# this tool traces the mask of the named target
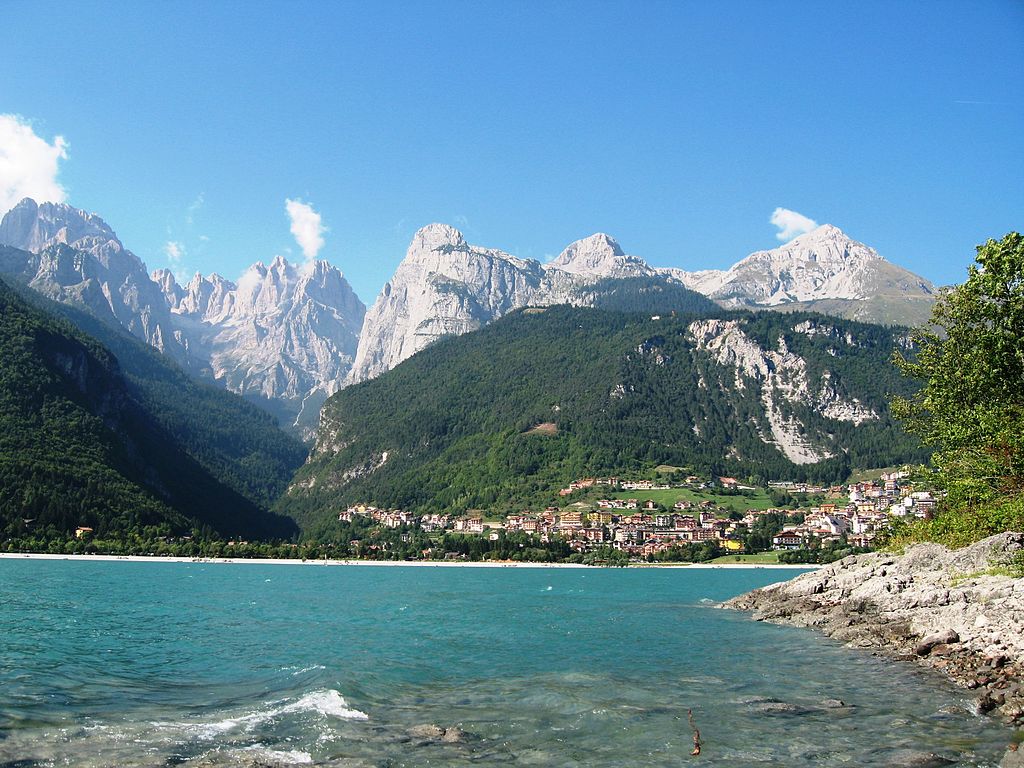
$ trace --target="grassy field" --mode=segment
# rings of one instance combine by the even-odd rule
[[[735,495],[726,495],[681,488],[645,491],[637,490],[615,492],[611,497],[619,499],[636,499],[641,502],[651,500],[670,509],[678,501],[682,500],[699,503],[703,501],[709,501],[728,510],[743,513],[750,509],[768,509],[774,506],[766,490],[762,489],[748,492],[751,496]]]
[[[758,564],[779,564],[778,552],[763,552],[754,554],[727,555],[711,560],[711,564],[731,564],[735,563]]]

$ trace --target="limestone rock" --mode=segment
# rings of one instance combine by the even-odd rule
[[[831,456],[829,452],[813,442],[806,434],[804,425],[783,406],[794,404],[809,406],[823,416],[856,424],[879,418],[878,414],[854,399],[845,399],[837,390],[830,373],[826,371],[812,386],[805,359],[789,351],[783,338],[779,338],[776,349],[764,349],[742,331],[738,320],[709,319],[695,321],[689,325],[689,334],[698,349],[709,351],[716,362],[734,371],[734,387],[742,392],[752,384],[758,387],[771,433],[761,436],[765,442],[776,446],[791,461],[797,464],[815,463]]]
[[[309,433],[315,428],[321,404],[345,382],[355,356],[365,308],[339,270],[324,261],[295,266],[279,256],[268,265],[258,262],[248,269],[236,284],[218,275],[196,275],[184,289],[169,283],[166,275],[158,275],[179,329],[191,340],[190,348],[208,363],[211,375],[229,390],[267,403],[283,418]]]
[[[813,627],[841,641],[861,647],[874,648],[902,659],[913,659],[939,669],[961,685],[978,691],[977,704],[980,711],[997,710],[1002,717],[1015,722],[1022,718],[1021,676],[1024,671],[1024,580],[990,572],[1024,547],[1024,533],[1003,533],[954,552],[934,543],[911,546],[902,557],[878,552],[850,557],[785,582],[774,584],[728,601],[726,607],[752,611],[755,619]]]
[[[0,219],[0,243],[21,252],[8,251],[2,266],[5,272],[15,274],[41,293],[56,301],[85,307],[99,317],[120,325],[136,336],[184,363],[188,361],[187,344],[176,335],[163,292],[149,277],[142,261],[124,246],[110,227],[98,216],[64,204],[35,202],[27,197]]]
[[[431,224],[416,232],[401,264],[368,310],[351,375],[353,384],[380,375],[440,338],[473,331],[517,308],[567,303],[586,307],[593,298],[583,289],[605,278],[654,276],[658,273],[639,258],[625,255],[613,238],[600,233],[571,244],[550,265],[516,257],[502,251],[468,244],[460,231],[443,224]]]
[[[779,248],[752,253],[725,271],[707,270],[691,273],[671,270],[684,284],[727,307],[803,308],[838,314],[849,318],[878,322],[899,322],[901,310],[905,315],[902,323],[912,325],[925,321],[937,291],[930,282],[885,260],[873,249],[850,238],[837,227],[826,224],[798,237]]]

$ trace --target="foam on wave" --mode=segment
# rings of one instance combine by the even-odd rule
[[[242,715],[208,723],[190,723],[186,724],[154,723],[157,727],[183,727],[201,739],[212,739],[221,734],[242,728],[247,731],[253,731],[257,726],[285,715],[309,712],[344,720],[368,720],[368,714],[350,707],[339,691],[332,689],[312,691],[291,703],[273,702],[266,708]]]

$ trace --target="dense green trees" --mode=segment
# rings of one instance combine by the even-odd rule
[[[999,241],[991,240],[977,249],[976,263],[969,267],[967,281],[944,292],[933,309],[930,326],[915,331],[916,355],[897,354],[894,359],[904,375],[923,383],[917,394],[895,399],[893,411],[905,421],[908,429],[936,450],[934,457],[937,483],[948,491],[948,500],[937,518],[896,531],[896,540],[923,538],[959,545],[999,531],[1024,528],[1024,236],[1012,232]]]
[[[209,536],[289,537],[296,531],[290,520],[269,513],[220,481],[183,448],[176,435],[166,429],[124,376],[116,358],[96,340],[26,302],[0,280],[0,539],[59,541],[71,537],[78,526],[90,527],[97,539],[134,535],[152,539],[205,528]]]
[[[924,383],[913,397],[896,399],[895,412],[906,421],[909,429],[927,444],[939,448],[933,459],[953,502],[973,503],[1024,491],[1024,237],[1014,232],[999,241],[991,240],[977,249],[976,264],[970,266],[967,282],[944,292],[934,307],[930,326],[915,331],[917,354],[912,357],[897,354],[896,361],[903,373]]]
[[[27,289],[20,289],[21,297],[48,314],[63,317],[78,329],[99,342],[116,357],[120,371],[134,400],[142,404],[180,448],[220,482],[265,509],[282,494],[294,472],[306,458],[306,448],[295,438],[283,432],[267,412],[237,395],[195,379],[169,358],[124,330],[92,315],[80,308],[50,301]]]

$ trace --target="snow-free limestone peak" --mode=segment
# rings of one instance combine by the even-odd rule
[[[620,278],[654,275],[655,271],[641,259],[625,254],[615,239],[604,233],[597,233],[569,245],[559,256],[549,263],[547,267],[574,274],[592,277]]]
[[[467,244],[461,232],[447,225],[434,223],[422,228],[413,237],[404,259],[367,312],[351,376],[353,382],[370,379],[391,368],[440,337],[472,331],[515,308],[526,306],[537,293],[544,274],[539,263],[517,258],[500,250],[483,248]]]
[[[295,265],[278,255],[268,265],[256,261],[235,283],[215,274],[196,274],[184,289],[164,286],[164,296],[181,297],[170,305],[177,322],[208,362],[210,375],[228,389],[264,403],[284,421],[307,431],[315,426],[319,405],[346,381],[356,350],[365,308],[340,271],[324,260]]]
[[[872,248],[851,238],[836,226],[824,224],[775,249],[754,252],[725,271],[708,270],[688,273],[676,270],[670,272],[689,287],[702,293],[725,307],[761,307],[777,309],[811,309],[867,321],[913,325],[926,321],[936,290],[929,281],[887,261]]]
[[[111,268],[111,259],[123,259],[131,262],[131,267],[141,267],[141,261],[125,248],[109,225],[95,213],[89,213],[63,203],[38,203],[30,198],[26,198],[4,215],[0,225],[0,243],[34,253],[38,253],[50,246],[61,244],[89,253],[98,259],[105,268]]]
[[[0,245],[8,245],[22,253],[20,263],[6,262],[5,269],[48,297],[61,302],[85,307],[99,317],[119,324],[141,339],[183,362],[187,362],[187,346],[176,336],[161,287],[151,280],[141,260],[125,248],[112,229],[98,216],[61,203],[39,203],[27,198],[4,215],[0,225]]]

